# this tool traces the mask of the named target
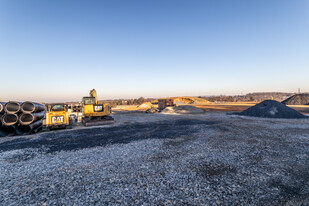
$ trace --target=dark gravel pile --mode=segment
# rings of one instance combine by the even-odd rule
[[[288,105],[309,105],[309,94],[297,94],[295,95],[294,95],[290,97],[283,101],[282,102],[283,104]]]
[[[289,119],[308,118],[297,111],[289,107],[288,107],[281,103],[273,100],[266,100],[262,102],[243,111],[237,114],[241,115],[257,117],[272,118],[284,118]]]

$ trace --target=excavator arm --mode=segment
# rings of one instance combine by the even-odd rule
[[[97,100],[97,96],[96,91],[95,89],[92,89],[89,94],[90,94],[90,97],[94,97],[95,99],[95,104],[98,104]]]

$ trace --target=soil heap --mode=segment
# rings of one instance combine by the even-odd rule
[[[203,104],[208,103],[210,102],[206,100],[201,98],[193,97],[175,97],[177,98],[173,98],[174,102],[176,105],[183,104]]]
[[[272,118],[285,118],[289,119],[308,118],[297,111],[289,107],[288,107],[281,103],[273,100],[266,100],[253,106],[237,114],[241,115],[257,117]]]
[[[152,107],[153,106],[150,102],[146,102],[138,106],[139,109],[147,109]]]
[[[167,114],[200,114],[205,112],[203,110],[193,106],[189,105],[180,105],[182,106],[172,107],[168,107],[161,111],[163,112],[160,113]]]
[[[287,105],[309,105],[309,94],[296,94],[292,96],[281,102],[284,104]]]

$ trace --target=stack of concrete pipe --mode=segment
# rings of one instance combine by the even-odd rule
[[[14,101],[11,101],[6,103],[0,103],[0,114],[1,118],[0,129],[0,136],[24,135],[38,132],[42,128],[43,122],[43,118],[45,114],[45,109],[44,105],[28,101],[23,103]]]

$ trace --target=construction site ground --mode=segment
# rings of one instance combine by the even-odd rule
[[[268,119],[230,115],[225,112],[207,112],[195,115],[178,115],[150,114],[132,111],[114,111],[115,124],[88,128],[78,127],[74,129],[40,133],[28,136],[5,137],[0,139],[0,205],[161,205],[309,205],[309,119],[290,120],[278,119]]]
[[[229,102],[225,103],[213,103],[195,104],[191,104],[191,105],[199,108],[204,110],[205,111],[221,111],[225,112],[234,111],[242,111],[249,108],[250,107],[255,105],[259,102]],[[116,111],[144,111],[147,109],[143,108],[139,108],[139,105],[119,105],[112,110]],[[290,107],[300,112],[305,114],[309,114],[309,105],[287,105]],[[157,108],[157,105],[153,105],[154,108]]]
[[[199,104],[193,105],[204,110],[205,111],[242,111],[249,108],[250,107],[255,105],[259,102],[249,102],[251,103],[243,102],[237,102],[233,103],[220,103],[216,104],[212,103],[206,104]],[[302,113],[308,113],[309,115],[309,105],[286,105]]]

